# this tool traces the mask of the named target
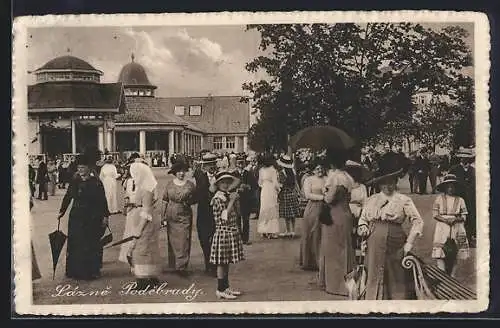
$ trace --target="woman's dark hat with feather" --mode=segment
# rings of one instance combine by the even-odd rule
[[[379,161],[379,170],[375,173],[375,177],[366,183],[366,184],[370,185],[379,184],[388,180],[396,180],[400,177],[404,170],[404,163],[401,163],[401,158],[398,154],[394,153],[387,153],[382,156]]]

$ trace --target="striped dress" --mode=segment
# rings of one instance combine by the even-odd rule
[[[232,264],[244,260],[243,245],[237,223],[236,213],[234,210],[228,213],[227,208],[229,200],[226,194],[221,191],[217,191],[215,195],[212,199],[211,204],[215,222],[215,232],[212,240],[210,258],[210,263],[217,265]]]

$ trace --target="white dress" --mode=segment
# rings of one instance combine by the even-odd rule
[[[258,183],[261,188],[260,203],[260,208],[258,224],[258,233],[263,234],[276,234],[280,232],[279,216],[278,195],[279,188],[278,177],[278,173],[274,167],[264,167],[259,170],[259,174]]]
[[[124,239],[130,236],[134,232],[139,220],[137,213],[140,209],[136,207],[128,207],[123,238]],[[125,191],[126,195],[129,199],[129,204],[136,204],[137,201],[136,196],[136,190],[134,187],[134,181],[132,178],[128,178],[125,184]],[[126,263],[128,263],[127,258],[127,254],[130,248],[131,244],[130,242],[121,244],[119,257],[119,261]]]
[[[117,180],[116,180],[119,176],[116,167],[112,164],[107,163],[102,166],[100,174],[100,178],[104,186],[108,207],[110,213],[118,213],[118,207]]]
[[[358,184],[356,187],[355,185],[351,191],[351,194],[349,206],[353,215],[358,220],[361,214],[362,208],[365,202],[368,197],[367,190],[366,186],[363,184]]]

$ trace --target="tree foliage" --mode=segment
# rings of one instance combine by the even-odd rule
[[[265,71],[269,78],[256,82],[244,83],[243,88],[252,94],[255,109],[260,113],[257,123],[250,131],[250,144],[266,148],[286,149],[287,135],[292,135],[302,128],[313,125],[328,124],[341,128],[357,139],[361,145],[380,140],[404,139],[413,128],[409,126],[409,119],[412,115],[411,96],[421,88],[426,88],[436,94],[448,94],[454,101],[466,95],[471,86],[470,79],[461,72],[462,68],[471,65],[471,54],[463,39],[468,35],[461,27],[450,26],[438,31],[415,24],[370,23],[362,25],[342,23],[330,25],[325,24],[253,25],[247,27],[261,33],[260,49],[265,53],[247,64],[246,69],[251,72]]]

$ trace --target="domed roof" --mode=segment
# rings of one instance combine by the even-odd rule
[[[79,58],[72,56],[68,55],[64,55],[53,59],[48,62],[36,71],[47,70],[80,70],[100,72],[87,62]]]
[[[150,86],[156,89],[156,87],[152,85],[148,78],[145,68],[139,64],[134,61],[134,55],[131,55],[132,61],[124,66],[121,70],[119,76],[118,81],[123,83],[123,85],[128,86]]]

